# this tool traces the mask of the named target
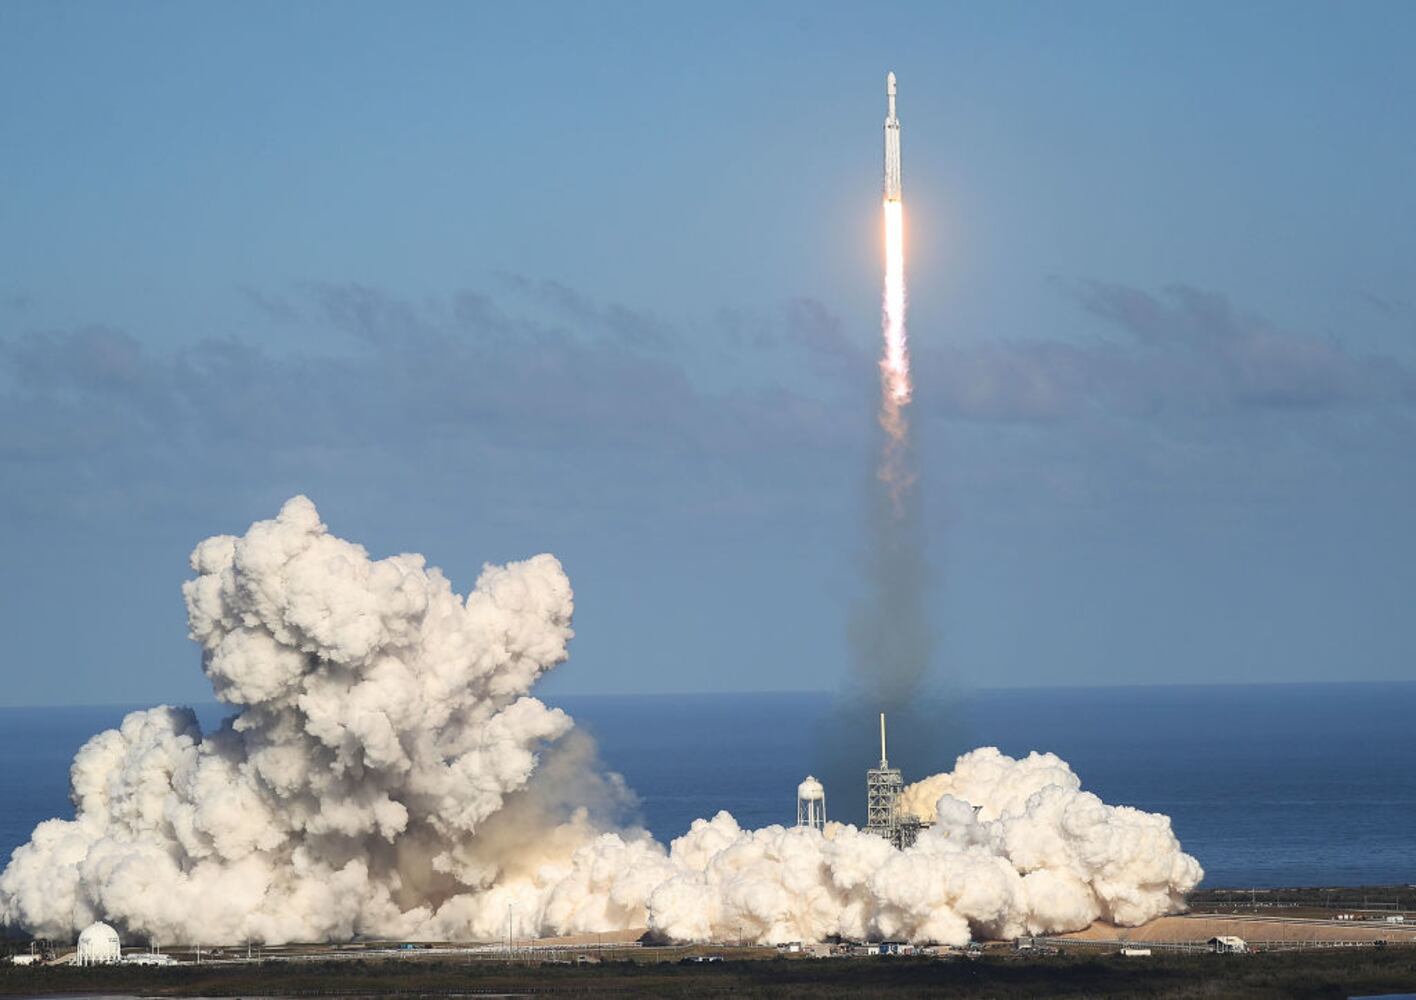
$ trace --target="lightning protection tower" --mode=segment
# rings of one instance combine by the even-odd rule
[[[898,846],[899,834],[899,800],[903,787],[902,772],[889,766],[886,750],[886,738],[885,715],[881,712],[880,724],[881,759],[879,767],[867,770],[867,831],[885,838]]]
[[[819,831],[824,830],[825,816],[825,796],[823,784],[809,774],[797,789],[797,826],[814,828]]]

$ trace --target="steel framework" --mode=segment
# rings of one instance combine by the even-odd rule
[[[881,713],[880,719],[881,758],[879,767],[867,770],[867,831],[885,838],[898,846],[899,834],[899,798],[903,788],[902,773],[898,768],[890,768],[886,751],[885,715]]]

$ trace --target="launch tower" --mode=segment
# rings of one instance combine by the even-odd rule
[[[923,821],[911,815],[903,815],[901,809],[903,782],[901,769],[889,767],[886,749],[885,715],[880,715],[881,758],[879,767],[867,770],[867,832],[874,833],[888,840],[898,849],[902,850],[914,845],[921,831],[932,825],[930,821]]]
[[[899,815],[899,800],[903,787],[902,773],[899,768],[890,768],[886,751],[886,737],[885,714],[880,714],[880,726],[881,757],[879,767],[867,770],[867,831],[883,837],[898,845]]]

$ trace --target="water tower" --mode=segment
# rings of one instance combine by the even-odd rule
[[[797,826],[823,830],[825,821],[825,796],[823,784],[809,774],[804,781],[799,784],[797,798]]]

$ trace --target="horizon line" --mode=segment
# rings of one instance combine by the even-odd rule
[[[921,699],[934,700],[977,693],[997,693],[1063,691],[1072,692],[1091,691],[1184,690],[1212,688],[1240,689],[1245,688],[1351,687],[1394,685],[1416,686],[1416,679],[1280,681],[1230,681],[1163,683],[979,686],[959,685],[921,695]],[[551,705],[558,698],[682,698],[802,695],[833,697],[843,696],[844,692],[828,689],[783,689],[707,691],[631,691],[563,692],[542,699]],[[0,710],[108,708],[149,708],[163,706],[185,707],[208,706],[227,708],[235,711],[247,706],[228,704],[213,699],[202,701],[177,700],[53,703],[0,704]]]

